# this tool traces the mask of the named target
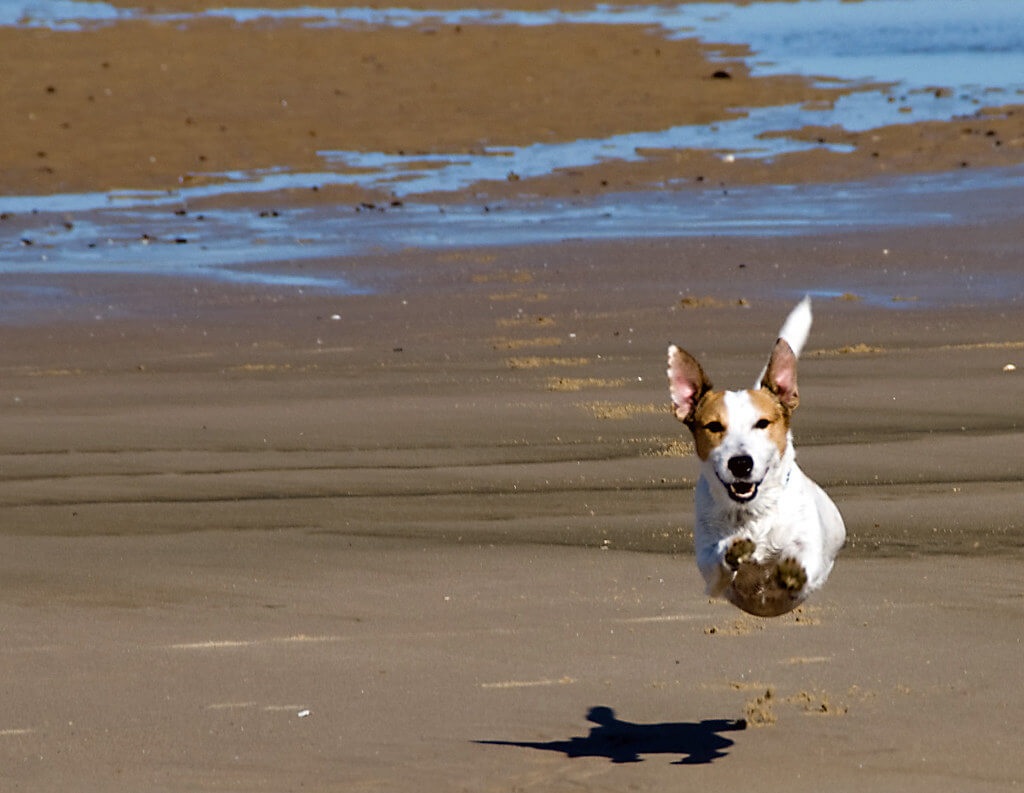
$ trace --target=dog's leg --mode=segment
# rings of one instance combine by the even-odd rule
[[[712,597],[720,597],[733,580],[740,565],[752,560],[756,547],[753,541],[747,538],[734,539],[728,546],[723,547],[726,540],[701,547],[698,551],[697,562],[707,585],[706,592]]]
[[[724,557],[725,564],[734,571],[738,569],[740,565],[751,560],[756,549],[756,545],[751,539],[743,537],[735,539],[730,545],[726,551]]]
[[[807,574],[803,566],[795,557],[786,557],[779,561],[775,571],[775,580],[780,587],[794,594],[800,592],[807,583]]]

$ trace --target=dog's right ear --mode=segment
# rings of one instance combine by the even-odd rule
[[[675,416],[689,427],[692,423],[694,410],[704,394],[712,389],[712,385],[695,358],[685,351],[672,344],[668,349],[668,368],[667,372],[671,397]]]
[[[784,338],[778,338],[766,368],[761,387],[776,395],[782,405],[789,411],[795,410],[799,403],[799,396],[797,384],[797,356]]]

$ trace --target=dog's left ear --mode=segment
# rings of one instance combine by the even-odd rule
[[[694,411],[699,401],[713,387],[696,359],[684,350],[672,345],[668,348],[668,368],[667,372],[674,413],[678,419],[688,426],[691,426]]]
[[[799,405],[799,397],[797,385],[797,358],[790,346],[783,338],[779,338],[773,350],[762,381],[761,386],[776,396],[784,407],[791,411]]]

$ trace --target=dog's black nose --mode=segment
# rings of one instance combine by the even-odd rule
[[[729,470],[735,477],[743,479],[747,478],[752,473],[754,462],[752,457],[748,455],[739,455],[729,458],[727,465]]]

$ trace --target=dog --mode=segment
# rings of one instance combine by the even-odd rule
[[[809,334],[812,318],[810,299],[806,296],[788,315],[768,361],[752,390],[715,391],[696,358],[673,344],[668,349],[668,376],[673,414],[692,431],[701,469],[695,492],[696,521],[694,535],[698,566],[712,597],[723,597],[747,613],[765,617],[778,616],[793,609],[824,584],[845,541],[845,525],[838,509],[822,489],[801,471],[796,462],[789,420],[798,405],[797,360]]]

